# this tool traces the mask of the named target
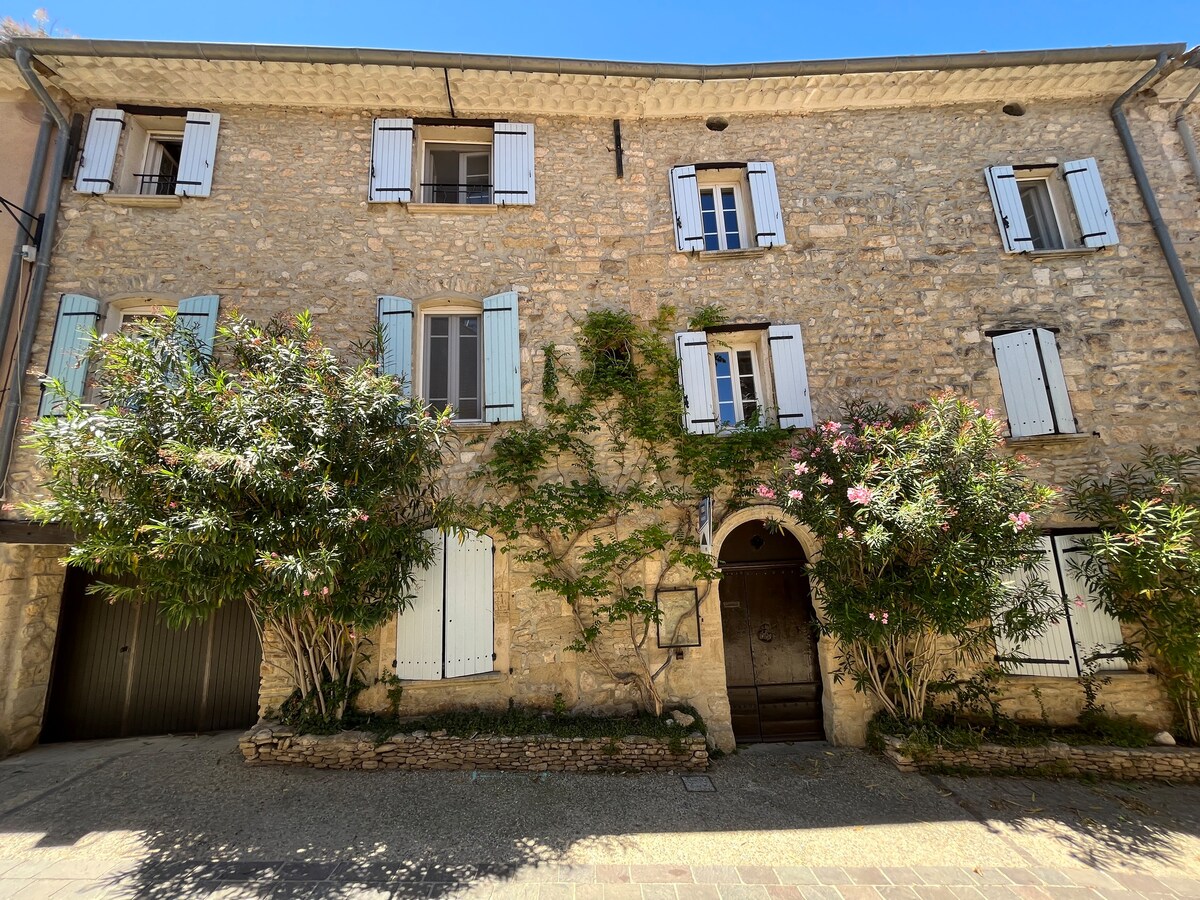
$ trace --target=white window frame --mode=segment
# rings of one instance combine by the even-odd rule
[[[110,302],[106,307],[102,334],[114,334],[120,331],[126,319],[134,317],[146,317],[165,318],[168,313],[178,309],[178,300],[156,300],[145,298],[129,298]]]
[[[182,156],[182,145],[184,133],[181,128],[178,132],[162,130],[147,130],[146,135],[146,146],[141,167],[141,173],[130,173],[134,178],[139,174],[150,174],[159,175],[163,152],[163,141],[179,142]],[[133,193],[147,196],[160,195],[158,190],[146,190],[147,183],[139,179],[133,186]],[[175,189],[173,184],[169,194],[174,195]],[[156,187],[158,182],[153,182],[149,186]]]
[[[413,203],[444,206],[450,209],[465,207],[494,205],[495,199],[493,192],[495,176],[494,166],[495,152],[493,128],[474,126],[427,125],[416,124],[414,134],[416,151],[413,155],[414,175],[413,182],[414,188]],[[487,204],[465,203],[444,203],[427,200],[425,183],[430,181],[431,169],[430,151],[437,145],[457,145],[486,147],[488,152],[488,200]]]
[[[1064,211],[1070,208],[1062,203],[1061,191],[1065,186],[1060,173],[1058,179],[1053,176],[1061,171],[1061,167],[1049,166],[1017,171],[1016,178],[1019,193],[1022,184],[1040,184],[1044,186],[1053,219],[1053,224],[1058,233],[1060,246],[1056,247],[1032,247],[1031,253],[1051,253],[1058,251],[1079,249],[1083,246],[1074,237],[1079,231],[1069,213]],[[1027,213],[1025,217],[1031,236],[1035,230]]]
[[[472,141],[422,140],[422,179],[419,183],[422,190],[421,202],[450,206],[489,205],[493,203],[494,173],[493,167],[494,147],[490,141],[486,144]],[[425,190],[427,186],[426,179],[432,175],[433,166],[432,153],[439,148],[461,147],[459,154],[459,179],[458,186],[465,196],[470,195],[461,188],[466,184],[466,160],[472,152],[480,154],[486,153],[488,164],[487,181],[486,185],[487,195],[485,200],[476,202],[469,199],[454,202],[426,199]],[[436,196],[430,186],[430,196]]]
[[[712,331],[708,333],[708,360],[710,381],[712,385],[714,411],[717,419],[716,428],[718,433],[734,430],[744,425],[746,417],[739,389],[741,373],[737,371],[736,355],[740,351],[749,351],[752,357],[753,375],[758,415],[760,423],[768,421],[773,405],[773,398],[768,397],[765,390],[768,381],[764,377],[764,360],[769,361],[770,357],[763,349],[762,338],[766,331],[733,332]],[[733,402],[737,416],[735,423],[726,423],[722,416],[716,365],[716,353],[729,352],[731,371],[738,373],[733,375]]]
[[[429,320],[436,317],[476,316],[479,321],[479,399],[480,416],[476,418],[462,418],[456,415],[455,422],[467,424],[480,424],[485,421],[484,406],[486,399],[484,331],[484,311],[482,303],[433,301],[420,304],[416,318],[413,339],[413,370],[416,374],[414,379],[419,385],[418,396],[427,401],[429,396],[428,390],[429,376],[428,362]]]
[[[710,181],[701,178],[697,186],[701,202],[701,236],[706,245],[702,252],[737,252],[754,248],[747,245],[748,224],[747,207],[742,183],[737,181]],[[735,207],[739,247],[733,248],[728,247],[728,233],[724,226],[724,211],[718,202],[721,198],[721,192],[726,189],[732,189]],[[703,202],[705,192],[712,192],[718,225],[717,237],[719,246],[715,248],[707,248],[707,233],[703,231]]]

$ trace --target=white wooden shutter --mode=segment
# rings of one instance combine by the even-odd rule
[[[413,392],[412,360],[413,356],[413,310],[411,300],[392,296],[378,296],[377,318],[383,332],[384,343],[380,365],[382,372],[402,380],[404,394],[411,396]]]
[[[179,196],[206,197],[210,196],[220,121],[220,114],[195,111],[189,111],[186,118],[180,162],[175,192]]]
[[[749,184],[755,224],[755,238],[757,246],[762,247],[785,246],[786,242],[775,169],[772,162],[752,162],[747,163],[747,177]]]
[[[1065,593],[1066,607],[1070,615],[1074,641],[1081,666],[1094,654],[1114,654],[1124,643],[1119,621],[1104,610],[1084,579],[1075,570],[1075,565],[1086,552],[1080,545],[1081,535],[1054,535],[1053,542],[1057,555]],[[1099,662],[1099,670],[1124,670],[1128,668],[1127,662],[1119,656],[1111,655]]]
[[[1033,243],[1020,195],[1013,166],[1005,165],[985,168],[985,175],[1006,252],[1012,253],[1025,252],[1033,249]]]
[[[394,202],[407,203],[413,200],[413,147],[414,131],[412,118],[375,118],[373,126],[370,180],[368,202]]]
[[[1054,333],[1046,329],[1035,329],[1037,343],[1041,358],[1042,372],[1044,376],[1053,414],[1055,432],[1065,434],[1075,433],[1076,427],[1056,339]]]
[[[1049,624],[1042,633],[1020,645],[1007,643],[1001,637],[997,641],[997,658],[1011,674],[1076,677],[1077,669],[1067,614],[1064,607],[1057,621]],[[1035,574],[1022,571],[1014,574],[1013,581],[1017,587],[1023,587],[1031,580],[1039,580],[1048,585],[1054,597],[1062,597],[1053,543],[1049,537],[1041,537],[1043,555],[1039,571]]]
[[[697,183],[695,166],[674,166],[670,172],[675,234],[677,249],[681,251],[699,251],[704,249],[704,242],[699,191]]]
[[[1034,329],[993,336],[992,341],[999,372],[1012,437],[1054,433],[1054,416],[1042,368],[1042,360]]]
[[[445,564],[446,536],[436,529],[425,532],[425,536],[433,542],[435,555],[430,567],[417,574],[414,600],[397,617],[396,675],[402,679],[437,680],[442,679],[443,665]]]
[[[770,350],[779,425],[783,428],[813,427],[813,420],[809,392],[801,325],[771,325],[768,330],[768,342]]]
[[[181,300],[178,307],[176,322],[181,327],[186,328],[194,333],[201,348],[205,355],[211,356],[213,348],[219,308],[219,295],[204,295]]]
[[[125,121],[125,112],[118,109],[94,109],[91,114],[75,183],[75,191],[96,194],[106,193],[115,188],[112,178],[119,144]]]
[[[531,205],[535,204],[534,149],[534,124],[494,123],[493,152],[493,201],[500,205]]]
[[[1096,248],[1119,244],[1117,231],[1095,159],[1087,158],[1065,163],[1063,167],[1064,176],[1067,182],[1081,229],[1084,246]]]
[[[86,387],[87,364],[86,353],[99,319],[99,300],[82,295],[64,294],[60,302],[46,371],[47,377],[61,382],[68,396],[77,399],[82,398]],[[38,416],[63,415],[63,399],[43,386]]]
[[[516,292],[510,291],[486,298],[483,303],[484,389],[483,419],[488,422],[518,421],[522,419],[518,296]]]
[[[714,434],[717,429],[717,417],[714,403],[712,378],[707,339],[707,335],[702,332],[682,332],[676,334],[676,347],[680,365],[680,377],[684,406],[683,423],[686,430],[694,434]]]
[[[446,535],[445,572],[445,647],[444,674],[447,678],[491,672],[494,667],[494,608],[493,575],[494,548],[492,539],[484,534],[469,532],[461,543],[455,534]]]

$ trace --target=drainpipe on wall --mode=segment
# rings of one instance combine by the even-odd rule
[[[15,350],[14,382],[5,399],[0,421],[0,482],[7,494],[7,477],[20,410],[21,392],[19,388],[25,377],[39,320],[41,306],[53,251],[61,193],[61,181],[70,144],[70,127],[66,116],[50,95],[33,70],[29,51],[19,46],[13,56],[22,75],[57,126],[58,131],[51,171],[52,184],[48,193],[45,210],[45,223],[30,284],[28,302]]]
[[[1195,297],[1165,222],[1138,149],[1131,132],[1123,107],[1128,100],[1152,82],[1160,79],[1190,62],[1200,48],[1194,48],[1170,61],[1166,52],[1160,54],[1153,68],[1120,96],[1113,104],[1111,114],[1145,206],[1198,343],[1200,343],[1200,310],[1197,306]]]
[[[1198,156],[1196,144],[1190,127],[1185,118],[1185,112],[1187,108],[1200,94],[1200,83],[1198,83],[1177,110],[1174,119],[1174,123],[1179,134],[1192,168],[1193,174],[1198,186],[1200,186],[1200,156]]]

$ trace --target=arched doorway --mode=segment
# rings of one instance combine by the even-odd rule
[[[754,520],[736,527],[722,543],[719,553],[722,576],[719,587],[727,685],[734,735],[739,743],[794,740],[820,740],[824,738],[821,703],[821,680],[811,593],[804,566],[804,552],[797,539],[781,528],[769,529],[764,521]]]

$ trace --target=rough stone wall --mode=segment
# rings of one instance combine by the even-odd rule
[[[179,209],[133,209],[69,192],[64,199],[58,249],[33,357],[36,368],[45,366],[57,294],[74,290],[109,301],[133,296],[168,299],[218,292],[224,306],[260,318],[309,306],[325,338],[344,348],[368,333],[380,292],[423,300],[452,294],[481,298],[515,285],[520,294],[525,415],[539,417],[540,349],[545,343],[570,344],[573,318],[592,308],[626,308],[645,318],[672,304],[683,320],[699,306],[720,302],[737,321],[803,324],[812,402],[818,418],[833,417],[847,397],[864,393],[900,403],[949,387],[1000,410],[1004,403],[986,329],[1029,324],[1055,328],[1081,437],[1014,441],[1041,463],[1041,477],[1060,483],[1077,474],[1103,472],[1133,457],[1142,443],[1200,444],[1200,402],[1195,388],[1198,352],[1110,120],[1107,97],[1094,102],[1030,103],[1024,117],[1005,117],[997,106],[961,106],[735,118],[723,133],[707,131],[701,119],[630,120],[623,123],[625,177],[616,179],[608,119],[537,118],[537,206],[500,209],[489,215],[365,203],[372,115],[404,112],[224,107],[211,198],[186,200]],[[405,714],[459,702],[473,704],[548,703],[556,692],[583,708],[617,709],[633,698],[603,682],[592,664],[563,650],[573,631],[568,609],[530,589],[528,572],[497,571],[497,677],[405,691]],[[987,164],[1070,160],[1096,156],[1123,243],[1099,252],[1034,259],[1003,254],[982,171]],[[675,252],[667,169],[682,162],[771,159],[777,167],[787,247],[714,259]],[[729,747],[718,609],[704,608],[703,648],[686,651],[669,674],[670,701],[697,705],[719,745]],[[1139,139],[1159,143],[1147,160],[1157,184],[1177,181],[1179,149],[1157,111],[1133,110]],[[36,490],[37,474],[27,450],[14,459],[11,487],[18,499]],[[471,468],[498,429],[469,432],[456,472]],[[32,415],[38,392],[27,378],[25,414]],[[855,702],[843,714],[860,720],[866,706]],[[1195,272],[1199,250],[1192,245],[1184,257]],[[366,700],[383,705],[380,686]],[[383,645],[377,658],[384,667],[391,659]],[[495,111],[520,122],[520,111]]]
[[[63,547],[0,543],[0,757],[32,746],[38,739],[49,682],[65,570],[59,562]]]
[[[1005,681],[1001,698],[1002,709],[1010,716],[1021,721],[1061,726],[1075,724],[1086,700],[1082,686],[1077,679],[1034,676],[1019,676]],[[1176,719],[1175,710],[1157,676],[1138,672],[1115,672],[1108,675],[1109,683],[1100,686],[1097,702],[1111,715],[1131,716],[1154,730],[1170,730]]]
[[[329,736],[297,735],[287,727],[260,724],[245,734],[238,745],[248,765],[285,764],[337,769],[473,770],[599,772],[704,770],[709,763],[705,739],[700,733],[682,734],[675,744],[665,739],[632,736],[620,739],[600,738],[560,738],[552,736],[459,738],[442,731],[398,733],[381,742],[366,732],[346,732]]]
[[[1015,774],[1062,775],[1134,780],[1200,781],[1200,749],[1176,747],[1126,748],[1104,747],[1080,747],[1054,742],[1043,746],[1012,747],[988,744],[968,749],[939,748],[918,754],[911,752],[898,737],[885,737],[883,755],[900,770],[908,772],[953,770],[984,774]]]

